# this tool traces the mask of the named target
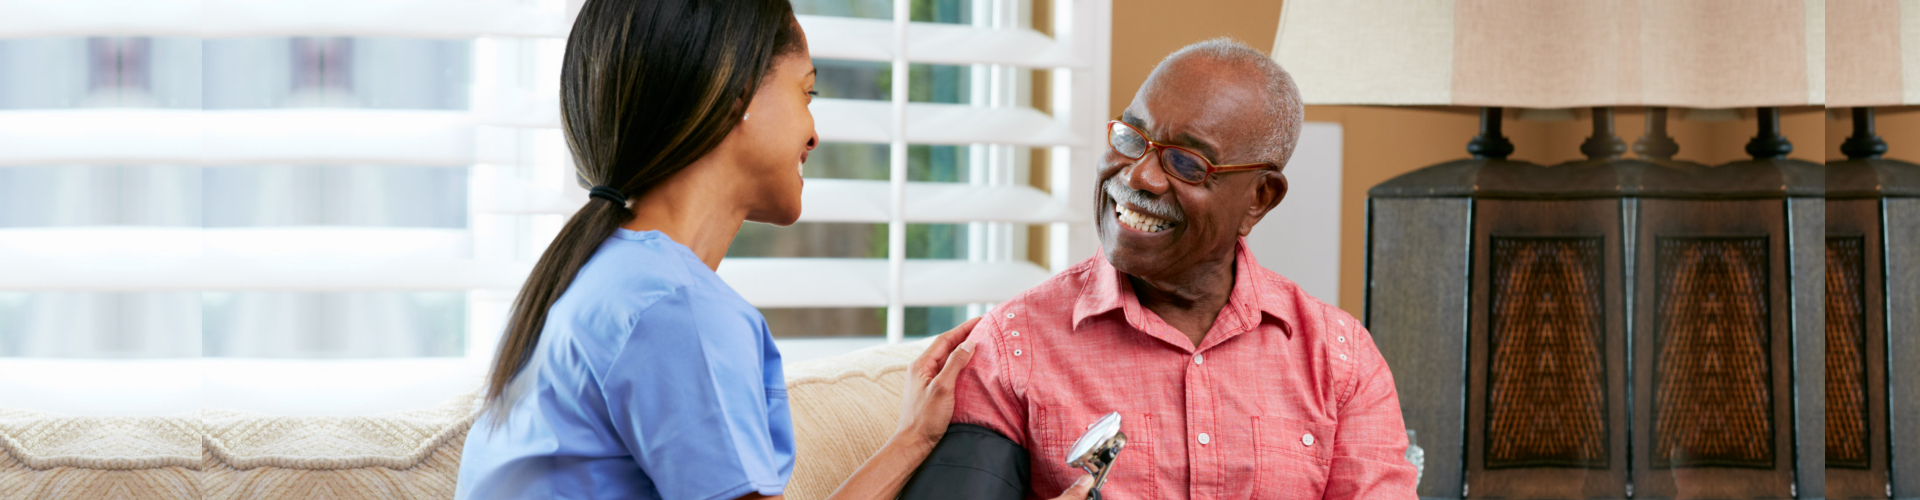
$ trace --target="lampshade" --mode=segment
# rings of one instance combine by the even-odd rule
[[[1817,105],[1825,103],[1825,8],[1823,0],[1589,0],[1544,2],[1525,0],[1289,0],[1284,3],[1272,56],[1295,77],[1306,104],[1443,105],[1557,108],[1600,106],[1666,106],[1700,108]],[[1920,11],[1920,1],[1903,0],[1897,10]]]
[[[1920,0],[1850,0],[1829,3],[1826,7],[1826,31],[1829,41],[1827,59],[1827,105],[1836,107],[1914,105],[1920,103]]]

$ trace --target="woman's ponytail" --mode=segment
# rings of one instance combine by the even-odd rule
[[[744,108],[779,57],[799,50],[803,42],[788,0],[586,0],[569,35],[561,69],[561,124],[580,180],[591,186],[589,202],[570,217],[538,260],[515,299],[488,378],[485,399],[495,423],[505,421],[508,384],[525,369],[539,342],[549,311],[601,244],[634,217],[627,199],[639,197],[714,149],[740,121]]]

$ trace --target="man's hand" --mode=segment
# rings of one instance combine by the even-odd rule
[[[1094,478],[1090,475],[1083,475],[1065,491],[1060,495],[1051,500],[1083,500],[1087,498],[1094,483]]]
[[[940,335],[909,367],[909,375],[904,393],[902,414],[896,436],[922,452],[930,452],[946,432],[954,408],[953,389],[959,373],[970,361],[974,344],[967,341],[973,328],[980,318],[976,317]]]

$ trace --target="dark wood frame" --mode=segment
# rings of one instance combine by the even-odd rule
[[[1886,278],[1886,243],[1882,228],[1883,201],[1879,198],[1850,197],[1826,200],[1826,234],[1832,237],[1857,237],[1862,239],[1862,260],[1864,267],[1861,280],[1865,342],[1862,349],[1866,394],[1868,465],[1865,469],[1829,466],[1825,468],[1825,497],[1832,499],[1887,499],[1890,476],[1890,451],[1893,437],[1889,431],[1890,413],[1888,395],[1889,371]]]

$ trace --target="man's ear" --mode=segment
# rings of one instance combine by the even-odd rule
[[[1249,234],[1252,228],[1256,225],[1274,208],[1283,200],[1288,191],[1288,182],[1282,171],[1267,171],[1260,182],[1253,188],[1255,192],[1238,232],[1239,236],[1243,237]]]

